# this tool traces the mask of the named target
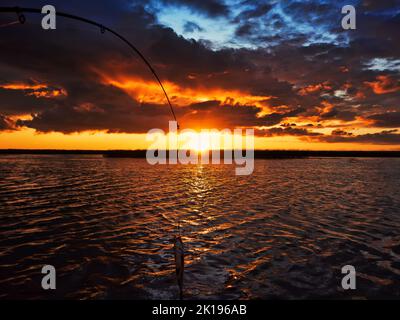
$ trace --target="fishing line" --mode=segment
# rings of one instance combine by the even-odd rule
[[[15,21],[3,24],[0,25],[0,29],[2,27],[12,26],[10,25],[20,24],[20,21],[18,20]]]

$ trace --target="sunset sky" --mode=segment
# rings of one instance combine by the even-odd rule
[[[59,10],[92,19],[118,31],[138,47],[150,61],[162,80],[174,106],[181,128],[206,129],[255,128],[256,149],[382,150],[400,150],[400,3],[396,1],[259,1],[237,0],[172,0],[150,1],[133,0],[95,1],[13,1],[3,0],[1,6],[39,7],[51,3]],[[143,149],[149,145],[144,136],[148,130],[155,128],[167,129],[172,116],[161,90],[146,66],[126,45],[109,33],[102,34],[96,27],[57,17],[57,30],[43,30],[40,23],[41,15],[27,14],[27,23],[0,27],[0,148],[105,149]],[[341,7],[352,3],[357,9],[357,30],[341,29]],[[15,14],[0,14],[0,26],[16,20]]]

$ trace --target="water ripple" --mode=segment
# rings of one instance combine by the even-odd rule
[[[177,291],[171,241],[179,220],[186,249],[185,284],[185,298],[193,299],[210,298],[232,299],[273,298],[353,298],[400,297],[400,194],[400,159],[339,159],[257,160],[254,174],[243,177],[234,176],[234,166],[219,165],[177,166],[150,166],[142,159],[107,159],[97,156],[0,156],[0,259],[0,298],[135,299],[176,299]],[[357,289],[354,293],[344,292],[340,287],[342,265],[353,264],[358,272]],[[52,263],[57,269],[57,290],[50,293],[41,289],[41,266]]]

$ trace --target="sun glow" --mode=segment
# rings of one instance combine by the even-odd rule
[[[199,153],[210,150],[214,148],[219,147],[219,143],[221,139],[221,135],[217,133],[209,133],[201,132],[194,134],[190,139],[189,137],[188,141],[185,146],[186,149],[190,149],[199,152]],[[185,138],[184,134],[182,138]]]
[[[203,129],[201,131],[197,131],[186,129],[178,133],[175,131],[170,131],[168,134],[161,131],[156,131],[148,134],[146,140],[149,141],[153,141],[149,149],[168,150],[192,150],[200,153],[211,150],[224,150],[241,149],[247,146],[253,146],[252,135],[249,136],[249,132],[238,129],[231,131],[227,129],[221,130],[211,129],[213,130]]]

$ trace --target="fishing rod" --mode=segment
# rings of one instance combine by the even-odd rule
[[[154,69],[150,63],[140,51],[129,41],[123,36],[114,30],[95,21],[75,15],[63,12],[57,11],[56,10],[55,14],[62,17],[71,19],[92,25],[100,28],[101,33],[109,32],[121,40],[126,44],[139,56],[149,69],[159,84],[163,92],[171,111],[174,120],[177,124],[179,130],[179,126],[176,115],[167,93],[159,77]],[[13,7],[0,7],[0,13],[16,13],[18,17],[18,21],[23,25],[25,23],[26,19],[23,13],[35,13],[42,14],[41,9],[35,8]],[[18,22],[15,21],[1,26],[6,26],[14,24]]]
[[[179,130],[179,124],[175,113],[167,93],[158,75],[150,63],[145,57],[131,42],[114,30],[95,21],[75,15],[67,13],[56,11],[55,14],[62,17],[67,18],[99,27],[102,34],[103,34],[107,31],[109,32],[121,40],[131,48],[143,61],[147,66],[159,84],[164,94],[171,111],[173,118],[177,125],[177,130]],[[174,236],[174,243],[175,261],[177,281],[180,290],[179,295],[181,300],[183,297],[183,284],[184,262],[184,249],[181,234],[180,221],[178,217],[178,236]],[[0,7],[0,13],[16,13],[19,20],[0,25],[0,27],[5,27],[17,24],[23,24],[26,22],[26,18],[23,13],[32,13],[43,14],[41,10],[36,8],[12,7]]]

